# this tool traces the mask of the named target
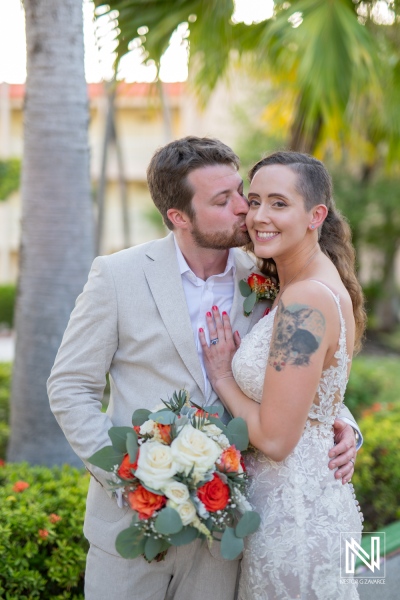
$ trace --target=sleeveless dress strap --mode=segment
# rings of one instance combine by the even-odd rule
[[[346,326],[344,318],[342,312],[340,303],[340,299],[339,295],[334,293],[332,289],[324,283],[318,280],[312,279],[308,280],[319,284],[328,290],[333,297],[337,306],[338,310],[341,328],[340,330],[339,343],[339,347],[344,350],[346,356],[347,354]]]

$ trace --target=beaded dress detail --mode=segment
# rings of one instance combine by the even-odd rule
[[[323,282],[316,282],[324,286],[335,299],[340,319],[340,336],[333,364],[322,373],[317,392],[309,413],[302,437],[293,451],[284,461],[275,462],[256,449],[248,455],[246,462],[250,478],[249,499],[254,508],[262,516],[259,530],[248,538],[242,562],[238,600],[292,600],[296,598],[303,600],[354,600],[359,598],[355,585],[341,583],[341,564],[344,560],[344,542],[341,549],[341,533],[349,533],[359,544],[362,530],[362,516],[351,484],[342,484],[328,467],[328,453],[334,444],[332,425],[342,404],[347,383],[349,359],[346,346],[346,327],[338,297]],[[276,308],[258,322],[244,339],[234,357],[232,365],[234,377],[242,391],[257,403],[261,401]]]

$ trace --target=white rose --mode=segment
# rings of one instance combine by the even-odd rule
[[[204,473],[212,467],[221,454],[221,449],[216,443],[200,430],[196,429],[191,424],[186,424],[182,429],[177,438],[174,439],[171,445],[172,454],[174,459],[179,465],[179,470],[188,474],[194,465],[195,471]]]
[[[164,495],[171,500],[176,504],[181,504],[187,501],[189,497],[189,491],[186,485],[180,482],[172,481],[162,488]]]
[[[222,433],[222,430],[219,428],[214,424],[208,424],[203,427],[202,430],[203,431],[210,437],[217,436]]]
[[[164,444],[157,442],[149,441],[141,445],[138,462],[138,467],[135,473],[136,477],[144,482],[144,484],[153,489],[158,490],[166,484],[167,480],[173,477],[178,470],[178,466],[174,461],[170,447]]]
[[[185,502],[176,506],[175,509],[179,514],[181,518],[183,525],[185,526],[191,523],[195,519],[196,515],[196,509],[193,503],[189,500]]]
[[[152,420],[150,419],[148,420],[140,426],[140,433],[141,435],[152,434],[154,431],[155,426],[155,422]]]

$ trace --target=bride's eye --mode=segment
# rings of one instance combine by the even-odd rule
[[[248,203],[250,207],[256,207],[260,205],[259,201],[252,199],[248,199]]]

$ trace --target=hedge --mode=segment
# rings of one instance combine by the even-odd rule
[[[7,600],[62,600],[83,600],[84,570],[88,546],[82,532],[85,505],[89,476],[81,471],[67,466],[60,468],[49,468],[19,464],[3,464],[0,469],[0,598]]]
[[[15,285],[0,285],[0,325],[6,326],[12,329],[14,318],[14,308],[16,293],[16,289]]]

